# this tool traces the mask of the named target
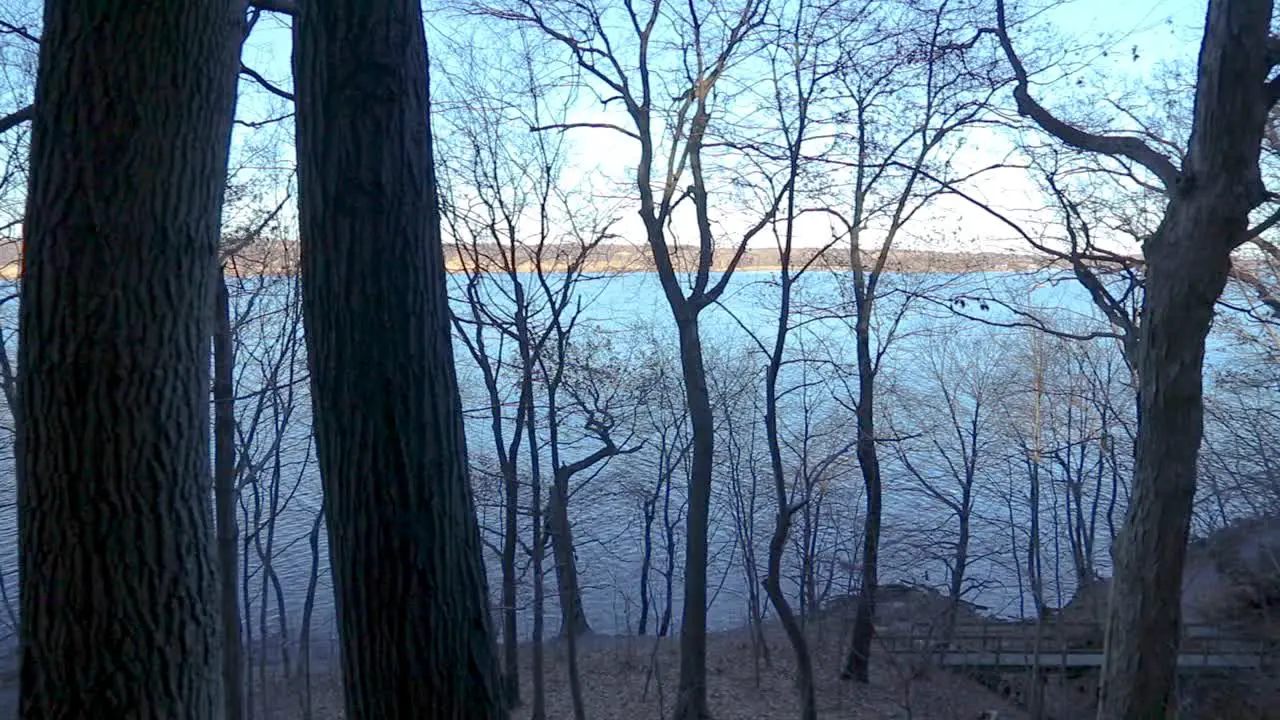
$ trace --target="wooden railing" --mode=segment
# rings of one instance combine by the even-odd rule
[[[1075,624],[1048,622],[1038,626],[1033,623],[991,623],[958,624],[947,642],[936,626],[914,625],[906,633],[883,633],[878,635],[880,647],[894,655],[911,654],[948,666],[993,670],[1015,670],[1039,667],[1047,671],[1098,668],[1103,664],[1102,630],[1097,624]],[[1275,666],[1279,656],[1276,642],[1209,625],[1189,625],[1184,628],[1177,664],[1182,670],[1259,670]]]

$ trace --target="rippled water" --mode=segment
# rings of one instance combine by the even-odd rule
[[[247,622],[253,635],[280,633],[278,605],[285,607],[286,633],[295,634],[310,580],[311,551],[308,541],[319,506],[319,483],[311,444],[304,357],[300,345],[290,364],[293,383],[278,399],[294,409],[281,439],[281,463],[268,462],[274,435],[264,430],[254,446],[259,481],[242,492],[242,528],[260,526],[259,518],[277,514],[273,535],[261,528],[248,545]],[[626,632],[639,620],[643,521],[640,509],[656,475],[657,442],[651,437],[645,451],[614,459],[603,472],[575,492],[571,507],[588,620],[598,632]],[[946,307],[952,297],[975,291],[1032,299],[1039,306],[1058,306],[1081,319],[1092,316],[1087,300],[1073,285],[1039,287],[1033,295],[1029,278],[992,274],[949,278],[922,276],[903,280],[900,285],[931,294],[935,302],[917,300],[896,329],[903,340],[885,358],[885,378],[908,378],[940,335],[925,330],[992,339],[991,352],[1004,352],[996,339],[1011,332],[953,318]],[[727,461],[718,467],[712,516],[709,624],[713,630],[738,625],[747,620],[747,588],[739,529],[753,522],[754,546],[761,572],[775,511],[765,465],[753,468],[760,482],[754,503],[734,504],[745,486],[735,487]],[[673,323],[654,276],[634,274],[584,285],[585,308],[578,330],[604,345],[606,356],[628,362],[651,360],[655,350],[641,341],[649,326],[668,362],[675,359]],[[906,475],[886,451],[886,522],[881,582],[911,581],[942,587],[951,517],[938,501],[906,489]],[[730,378],[758,365],[751,332],[766,336],[774,317],[771,273],[743,272],[733,282],[721,306],[707,309],[702,330],[711,364],[726,367]],[[237,312],[245,314],[244,345],[239,352],[238,409],[242,422],[256,410],[253,395],[288,340],[296,340],[285,309],[296,287],[290,280],[253,281],[236,295]],[[1017,580],[1023,561],[1012,554],[1009,525],[1025,523],[1026,514],[989,489],[976,500],[971,577],[982,581],[968,596],[1000,613],[1017,614],[1023,597]],[[823,528],[814,538],[823,577],[818,589],[825,596],[847,594],[853,586],[861,528],[861,482],[848,452],[839,454],[823,483]],[[815,426],[814,457],[846,445],[853,432],[845,398],[816,392],[786,401],[783,424],[795,430],[808,416]],[[0,459],[0,560],[9,611],[0,607],[0,631],[11,630],[16,604],[16,527],[10,434],[5,432]],[[480,471],[492,464],[492,441],[486,419],[472,412],[467,431],[480,517],[489,544],[500,545],[501,510],[497,485]],[[838,321],[808,323],[794,334],[797,351],[848,363],[854,357],[847,327]],[[333,613],[324,532],[318,538],[320,561],[313,632],[323,635],[332,631]],[[1049,595],[1069,595],[1071,575],[1065,537],[1046,539],[1045,576],[1056,578]],[[455,343],[464,407],[475,412],[485,406],[484,387],[462,343]],[[666,560],[659,503],[650,587],[659,612],[666,599],[662,570]],[[671,504],[676,532],[675,622],[679,624],[683,483],[677,480]],[[269,558],[285,597],[264,606],[262,561]],[[815,276],[805,301],[828,302],[840,287],[830,276]],[[734,438],[751,438],[763,450],[759,415],[739,415]],[[531,599],[531,570],[522,558],[521,615],[527,629]],[[487,554],[492,598],[497,596],[501,578],[493,548]],[[796,552],[788,553],[788,590],[798,596]],[[548,616],[555,617],[554,574],[547,557]],[[906,294],[886,297],[880,318],[891,318]],[[594,447],[585,442],[564,451],[569,461],[590,452]],[[1098,566],[1107,567],[1105,527],[1096,550]],[[8,343],[12,350],[13,307],[4,308]],[[805,381],[796,368],[783,379],[797,386]],[[739,466],[739,479],[751,474]]]

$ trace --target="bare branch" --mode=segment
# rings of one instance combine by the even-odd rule
[[[1159,178],[1167,193],[1178,183],[1180,172],[1166,156],[1156,151],[1144,142],[1134,137],[1093,134],[1080,129],[1057,118],[1030,95],[1028,73],[1014,49],[1007,31],[1004,0],[997,0],[997,25],[996,33],[1005,55],[1014,71],[1016,82],[1013,92],[1019,114],[1030,118],[1042,129],[1072,147],[1089,152],[1130,159],[1146,168]]]
[[[297,4],[292,0],[249,0],[249,5],[254,8],[266,11],[275,12],[287,15],[294,16],[297,14]]]
[[[294,101],[294,94],[275,85],[257,72],[242,63],[239,73],[254,80],[262,87],[271,93],[291,102]]]
[[[1262,250],[1275,262],[1280,262],[1280,247],[1260,237],[1254,236],[1250,242]]]
[[[586,122],[575,122],[571,123],[560,123],[542,126],[529,126],[529,132],[540,132],[553,130],[557,130],[562,132],[570,129],[583,128],[606,129],[620,133],[634,139],[639,140],[640,136],[636,133],[618,125],[610,123]]]
[[[1280,208],[1277,208],[1271,215],[1249,230],[1245,236],[1250,239],[1245,242],[1253,241],[1256,245],[1258,236],[1274,227],[1278,223],[1280,223]]]
[[[259,129],[275,123],[281,122],[290,118],[294,117],[294,113],[290,112],[283,115],[266,118],[262,120],[254,121],[242,120],[238,119],[234,120],[234,124],[251,129]]]
[[[31,119],[33,115],[33,105],[28,105],[0,119],[0,133],[5,132]]]
[[[1237,263],[1233,263],[1229,273],[1230,277],[1238,281],[1252,289],[1260,302],[1267,306],[1275,315],[1280,315],[1280,295],[1277,295],[1276,289],[1269,286],[1255,273],[1241,266]]]
[[[35,44],[39,44],[40,39],[31,33],[24,27],[17,26],[7,22],[0,21],[0,34],[15,34]]]

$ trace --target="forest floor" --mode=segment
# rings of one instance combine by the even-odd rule
[[[839,674],[850,638],[851,624],[845,612],[821,613],[809,622],[807,634],[814,665],[819,718],[858,720],[1020,720],[1028,716],[1008,700],[971,678],[937,669],[913,676],[907,660],[873,649],[871,683],[863,685],[840,679]],[[679,639],[593,634],[580,638],[578,652],[586,715],[591,720],[659,720],[667,716],[674,702],[679,672]],[[756,655],[751,628],[744,627],[708,634],[708,701],[715,720],[766,720],[798,717],[794,654],[777,622],[765,622],[763,631],[768,658]],[[278,662],[265,670],[256,667],[248,678],[256,720],[292,720],[302,718],[306,687],[295,666],[287,676]],[[318,641],[313,656],[310,687],[313,720],[337,720],[343,717],[340,672],[330,645]],[[573,718],[564,639],[555,638],[545,644],[546,716],[553,720]],[[0,719],[16,718],[17,678],[15,652],[0,661]],[[527,643],[521,647],[521,696],[525,703],[511,715],[518,719],[530,713],[532,697],[532,647]]]
[[[896,658],[879,651],[873,654],[871,682],[865,686],[840,679],[839,674],[851,631],[846,618],[826,616],[812,621],[808,633],[815,670],[818,716],[856,720],[940,720],[1021,719],[1027,716],[1009,701],[970,678],[936,669],[915,678]],[[658,720],[667,717],[675,698],[679,669],[679,638],[590,635],[579,640],[579,657],[586,715],[591,720]],[[780,627],[766,622],[764,632],[769,658],[757,661],[748,627],[710,634],[708,646],[708,700],[715,720],[763,720],[799,717],[794,680],[794,655]],[[554,720],[573,718],[565,641],[556,638],[545,645],[546,716]],[[336,668],[313,672],[312,689],[314,719],[327,720],[342,718],[340,682]],[[282,720],[302,717],[297,680],[286,684],[282,681],[258,697],[272,706],[256,716]],[[521,705],[512,718],[527,716],[532,706],[532,648],[526,644],[521,650]]]
[[[833,613],[820,615],[810,622],[807,633],[814,664],[819,717],[832,719],[1011,720],[1027,717],[1011,703],[971,678],[936,669],[914,678],[897,657],[873,650],[871,683],[863,686],[838,678],[852,629],[846,617]],[[674,701],[679,671],[679,639],[593,634],[580,638],[578,651],[587,717],[591,720],[658,720],[667,716]],[[767,621],[763,629],[769,657],[757,660],[749,627],[711,633],[708,639],[708,698],[715,720],[764,720],[798,717],[798,704],[794,681],[794,655],[779,625]],[[305,717],[302,704],[307,690],[296,669],[286,676],[281,664],[273,664],[264,672],[256,667],[249,677],[256,720],[291,720]],[[312,719],[337,720],[343,717],[340,672],[330,646],[317,642],[311,674]],[[545,645],[546,711],[550,719],[573,718],[565,642],[557,637]],[[16,652],[0,659],[0,720],[17,717]],[[511,717],[524,718],[532,708],[532,647],[526,643],[521,649],[522,705]]]

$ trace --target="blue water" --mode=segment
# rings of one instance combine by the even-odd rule
[[[1109,330],[1078,285],[1046,275],[989,274],[886,276],[874,326],[881,371],[878,401],[886,489],[881,582],[911,581],[943,588],[957,520],[947,504],[959,498],[954,478],[967,450],[957,430],[971,414],[982,427],[973,500],[974,521],[968,598],[1004,615],[1026,612],[1029,594],[1019,575],[1025,566],[1026,468],[1012,438],[1032,426],[1026,411],[1033,352],[1038,346],[1046,363],[1060,364],[1060,353],[1025,327],[1000,327],[1021,319],[1001,303],[1050,318],[1058,329],[1085,334]],[[586,281],[579,285],[574,358],[597,391],[611,398],[616,440],[645,447],[615,460],[576,484],[571,507],[588,619],[598,631],[626,632],[638,622],[643,503],[659,473],[664,428],[672,438],[681,397],[674,323],[655,275],[634,273]],[[843,276],[814,270],[798,283],[792,334],[782,376],[781,437],[792,491],[810,483],[813,498],[798,519],[783,573],[793,597],[808,583],[820,600],[851,591],[857,574],[863,500],[860,477],[851,449],[856,383],[850,309]],[[277,598],[263,605],[263,560],[268,557],[282,585],[289,633],[295,634],[310,575],[307,537],[319,507],[319,482],[309,435],[310,413],[294,281],[270,278],[246,280],[234,290],[238,332],[237,411],[242,423],[288,410],[289,424],[279,433],[264,423],[250,449],[256,481],[242,492],[242,528],[256,526],[274,511],[278,518],[269,554],[264,530],[247,549],[252,632],[279,633]],[[703,311],[702,331],[720,427],[712,519],[709,623],[714,630],[739,625],[747,618],[744,534],[761,573],[775,509],[761,423],[762,347],[771,347],[777,319],[777,275],[770,272],[739,272],[719,302]],[[455,341],[470,457],[495,604],[500,580],[495,549],[501,542],[501,491],[494,477],[485,387],[464,343]],[[1065,602],[1073,586],[1066,535],[1067,488],[1047,459],[1041,506],[1048,596]],[[0,607],[0,637],[16,616],[16,551],[10,422],[0,441],[0,546],[0,566],[11,613]],[[1043,443],[1068,447],[1089,413],[1062,400],[1042,400]],[[684,483],[677,470],[669,508],[676,532],[675,622],[679,622]],[[321,567],[313,632],[323,634],[333,627],[324,533],[320,532]],[[582,416],[566,409],[564,458],[570,462],[598,446],[581,431]],[[665,601],[663,519],[659,502],[650,590],[659,608]],[[1122,412],[1129,412],[1116,344],[1103,338],[1093,352],[1116,373],[1112,389]],[[807,581],[798,563],[805,522],[820,528],[807,538],[819,562]],[[1209,365],[1224,364],[1236,356],[1233,343],[1218,333],[1210,340]],[[1094,564],[1107,571],[1107,526],[1098,519]],[[528,627],[532,574],[522,557],[521,615]],[[14,306],[2,308],[6,345],[13,351]],[[494,277],[487,298],[501,312],[503,279]],[[514,349],[494,331],[484,333],[489,348]],[[555,613],[554,580],[548,558],[549,613]],[[1125,417],[1106,431],[1123,444]],[[1073,371],[1058,368],[1053,377],[1070,385]],[[512,414],[515,396],[513,383],[503,393]],[[1083,499],[1091,503],[1096,490],[1088,483]]]

